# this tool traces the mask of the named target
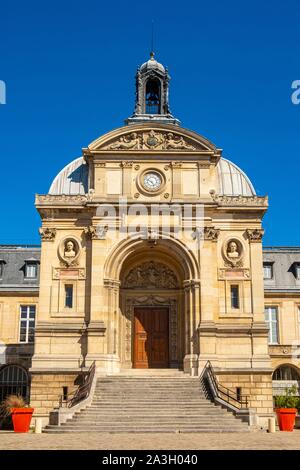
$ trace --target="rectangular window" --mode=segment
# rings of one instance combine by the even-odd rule
[[[28,278],[36,278],[37,276],[37,264],[35,263],[26,263],[25,270],[25,277]]]
[[[20,308],[20,342],[29,343],[34,342],[35,322],[36,314],[36,305],[22,305]]]
[[[265,320],[267,323],[269,327],[269,344],[278,344],[278,311],[277,307],[272,307],[270,306],[265,308]]]
[[[1,278],[3,277],[4,263],[1,259],[0,261],[0,278]]]
[[[237,285],[231,285],[231,308],[234,309],[239,309],[240,305],[239,298],[239,286]]]
[[[273,264],[271,263],[265,263],[263,264],[264,278],[265,280],[269,279],[273,279]]]
[[[65,285],[65,307],[68,308],[72,308],[73,306],[73,285]]]
[[[296,266],[296,277],[299,281],[300,279],[300,263],[297,263]]]

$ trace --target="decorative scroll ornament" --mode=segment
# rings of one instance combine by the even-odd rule
[[[218,195],[213,191],[210,192],[213,201],[222,206],[258,206],[268,207],[268,196],[261,197],[257,196],[241,196],[243,195],[235,196],[228,196]]]
[[[223,244],[223,254],[225,261],[225,266],[232,267],[239,267],[243,266],[244,251],[244,247],[242,243],[239,239],[233,238],[231,238]]]
[[[147,132],[134,132],[123,135],[116,140],[103,147],[103,150],[150,150],[154,149],[161,150],[203,150],[204,148],[199,144],[196,146],[186,140],[186,138],[179,134],[171,132],[165,133],[152,130]]]
[[[262,229],[257,229],[249,230],[250,229],[246,230],[246,233],[250,242],[257,242],[257,243],[261,242],[264,234],[264,230]]]
[[[213,227],[196,227],[198,228],[194,228],[192,233],[192,237],[195,241],[196,239],[200,240],[202,239],[206,240],[210,240],[217,243],[220,231],[220,230]]]
[[[42,204],[51,206],[52,205],[83,205],[88,201],[88,197],[85,195],[57,195],[48,194],[44,195],[36,195],[35,203],[38,205]]]
[[[42,228],[43,227],[39,228],[39,232],[42,240],[44,241],[48,241],[53,242],[55,238],[56,232],[56,228],[48,228],[50,227]]]
[[[108,226],[90,226],[86,228],[85,227],[84,231],[86,235],[92,239],[95,239],[102,240],[106,239],[106,234],[108,230]]]
[[[81,250],[81,245],[79,241],[75,238],[73,237],[65,237],[60,243],[58,249],[58,253],[59,257],[63,263],[65,265],[69,267],[78,265],[78,260]]]
[[[171,289],[178,288],[178,281],[176,276],[172,270],[165,265],[161,263],[155,263],[151,261],[142,264],[132,269],[128,274],[125,279],[124,286],[126,288],[160,288]]]

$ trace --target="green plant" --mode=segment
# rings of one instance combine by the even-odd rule
[[[3,413],[4,416],[7,416],[11,414],[11,409],[14,408],[23,408],[28,406],[21,395],[10,395],[5,398],[5,399],[1,405],[1,409]]]
[[[293,387],[287,388],[285,390],[285,395],[275,396],[275,407],[278,408],[296,408],[300,406],[300,403],[299,396],[295,396],[296,392],[297,394],[297,389],[296,385],[291,386]]]

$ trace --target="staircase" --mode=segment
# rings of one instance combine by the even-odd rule
[[[230,413],[206,399],[201,388],[199,378],[189,377],[178,371],[169,371],[158,373],[138,370],[133,373],[98,378],[92,404],[82,411],[74,414],[73,418],[60,426],[48,425],[43,432],[50,433],[76,433],[95,432],[118,433],[162,433],[233,432],[245,432],[249,431],[248,425],[235,417]]]

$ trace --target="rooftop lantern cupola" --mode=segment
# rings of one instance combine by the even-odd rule
[[[170,77],[167,68],[155,60],[153,51],[150,54],[150,59],[139,67],[136,74],[136,101],[134,114],[126,120],[126,124],[133,124],[141,122],[156,122],[180,125],[180,121],[172,115],[169,105],[169,83]]]

